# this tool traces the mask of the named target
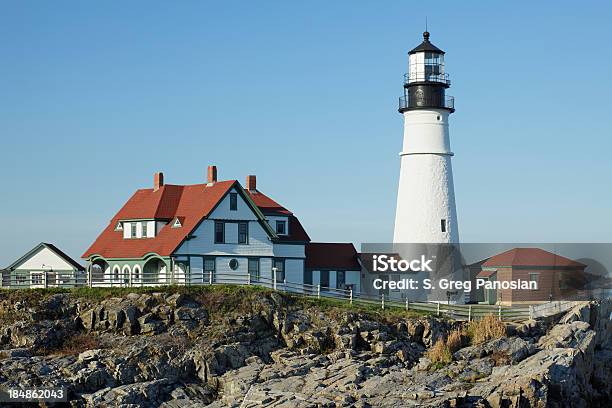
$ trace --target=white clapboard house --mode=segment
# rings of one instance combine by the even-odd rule
[[[2,271],[1,288],[31,288],[64,287],[85,286],[86,282],[86,277],[85,268],[65,253],[52,244],[48,243],[40,243]]]

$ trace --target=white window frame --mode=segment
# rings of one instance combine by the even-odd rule
[[[30,284],[32,287],[37,286],[35,287],[44,286],[44,272],[40,271],[31,271],[30,274]],[[34,278],[35,277],[40,279],[39,283],[35,283]]]

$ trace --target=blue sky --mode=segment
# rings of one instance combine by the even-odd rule
[[[446,67],[454,84],[448,93],[456,97],[457,112],[451,116],[451,137],[460,237],[465,242],[610,242],[612,190],[612,115],[612,46],[612,7],[606,2],[507,2],[372,2],[368,1],[248,2],[148,2],[21,2],[1,3],[0,132],[1,141],[0,266],[5,266],[42,240],[53,242],[73,256],[80,256],[135,189],[151,186],[153,172],[163,170],[168,183],[185,184],[202,182],[207,164],[217,164],[222,179],[237,178],[242,182],[247,174],[257,174],[260,189],[296,212],[315,241],[383,242],[392,239],[403,118],[395,111],[407,65],[407,51],[419,43],[427,15],[432,42],[446,51]]]

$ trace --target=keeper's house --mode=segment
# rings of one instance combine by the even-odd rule
[[[249,281],[272,286],[275,276],[277,283],[297,284],[292,289],[300,290],[302,284],[313,282],[313,269],[306,269],[310,238],[295,215],[257,189],[255,175],[248,176],[245,190],[237,180],[217,181],[217,166],[209,166],[207,183],[191,185],[165,185],[162,173],[155,173],[153,188],[138,190],[119,211],[83,256],[88,261],[88,271],[93,286],[137,286],[173,284],[242,283]],[[316,253],[324,252],[328,263],[317,262],[317,271],[334,271],[334,278],[339,273],[338,265],[343,265],[345,253],[339,253],[335,244],[317,244]],[[347,271],[343,278],[346,285],[359,280],[360,270],[350,265],[355,270]]]

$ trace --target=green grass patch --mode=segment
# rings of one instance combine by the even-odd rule
[[[228,313],[234,312],[247,313],[257,313],[262,309],[262,298],[270,298],[273,293],[282,298],[287,307],[294,310],[316,308],[331,317],[338,317],[348,312],[360,313],[376,319],[383,319],[391,320],[420,317],[431,313],[411,310],[407,311],[400,307],[387,307],[383,310],[379,304],[360,302],[357,298],[351,305],[348,299],[341,299],[326,297],[317,298],[284,292],[277,292],[269,288],[254,285],[250,286],[225,284],[218,285],[206,285],[180,286],[176,285],[153,287],[133,287],[125,288],[119,287],[101,288],[103,287],[15,289],[0,291],[0,302],[6,301],[10,304],[20,301],[24,301],[29,304],[40,302],[47,298],[57,294],[66,294],[74,299],[95,302],[111,298],[122,298],[130,294],[162,294],[166,296],[176,293],[188,295],[202,304],[209,312],[211,317],[220,316],[226,317]]]

